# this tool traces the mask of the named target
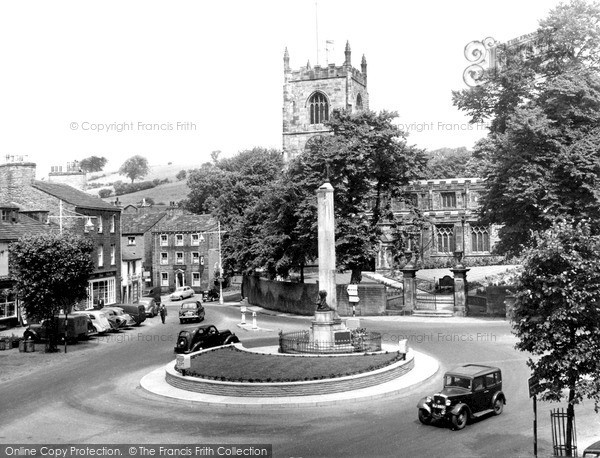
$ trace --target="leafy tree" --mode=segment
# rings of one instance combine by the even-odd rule
[[[149,167],[147,159],[139,155],[135,155],[126,160],[121,166],[118,171],[119,174],[126,176],[131,179],[132,184],[135,179],[142,178],[149,173]]]
[[[176,175],[177,180],[181,181],[182,180],[186,179],[187,173],[187,171],[185,170],[180,170]]]
[[[408,184],[409,180],[422,176],[426,161],[424,152],[406,143],[406,135],[393,123],[396,113],[366,111],[355,113],[336,111],[328,123],[334,134],[310,143],[306,151],[291,162],[285,179],[296,183],[303,191],[303,203],[297,205],[299,216],[298,225],[312,241],[304,240],[302,248],[317,247],[317,219],[315,190],[328,178],[334,189],[334,198],[336,225],[336,254],[338,269],[352,271],[352,281],[359,283],[361,270],[371,267],[378,245],[378,224],[385,215],[390,199],[400,196],[401,187]],[[310,252],[306,254],[316,258],[316,252]]]
[[[428,161],[428,165],[423,178],[428,179],[446,179],[462,177],[470,177],[475,176],[476,170],[473,163],[472,153],[464,147],[458,148],[441,148],[427,153]]]
[[[499,72],[490,72],[485,77],[485,85],[453,93],[454,104],[471,115],[473,123],[490,119],[490,134],[476,146],[474,156],[480,160],[486,180],[486,190],[481,200],[483,220],[501,225],[499,251],[510,254],[518,254],[532,242],[532,232],[549,228],[557,217],[567,218],[582,216],[598,222],[600,214],[600,147],[600,76],[600,4],[574,0],[555,9],[541,22],[537,34],[537,52],[527,52],[521,47],[508,48],[500,47],[498,53],[502,66]],[[596,223],[591,225],[594,232],[599,229]]]
[[[15,288],[28,316],[34,320],[48,319],[51,323],[55,323],[53,317],[63,310],[66,317],[76,303],[86,299],[89,277],[94,269],[92,254],[94,247],[89,239],[65,233],[63,234],[48,234],[24,237],[10,245],[11,269],[11,276],[15,283]],[[54,350],[56,341],[53,337],[50,350]],[[54,336],[58,330],[54,329]]]
[[[111,196],[112,194],[112,190],[108,188],[103,188],[98,191],[98,194],[100,198],[106,198]]]
[[[518,281],[515,306],[512,317],[513,331],[519,340],[515,347],[534,356],[527,361],[532,373],[540,381],[537,391],[543,400],[560,401],[564,398],[566,389],[568,402],[567,445],[573,433],[574,406],[584,398],[594,399],[597,412],[600,398],[600,360],[597,356],[600,349],[600,270],[598,263],[600,256],[600,236],[593,235],[589,222],[581,219],[578,223],[568,222],[556,222],[546,231],[535,236],[534,247],[526,252],[523,272]]]
[[[85,172],[97,172],[102,171],[108,161],[105,157],[91,156],[81,160],[79,164],[81,169]]]

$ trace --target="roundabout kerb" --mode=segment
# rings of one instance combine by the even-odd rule
[[[239,397],[258,397],[262,398],[288,396],[307,396],[332,394],[368,388],[395,380],[405,375],[413,369],[415,364],[413,351],[409,350],[402,359],[381,368],[352,375],[313,380],[274,382],[223,381],[193,376],[183,375],[177,367],[177,360],[167,365],[165,369],[165,381],[170,385],[176,388],[188,391],[218,396]],[[279,354],[277,346],[259,351],[248,350],[240,343],[232,345],[240,350],[268,355],[274,358],[316,358],[331,357],[331,355],[317,354]],[[386,345],[381,351],[368,353],[373,355],[398,351],[398,346]],[[212,350],[207,349],[188,355],[190,359]],[[356,356],[356,353],[339,353],[335,356]]]

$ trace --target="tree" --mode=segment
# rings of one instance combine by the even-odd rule
[[[568,403],[567,444],[571,444],[573,429],[574,406],[584,398],[594,399],[597,412],[600,398],[600,359],[596,356],[600,350],[600,269],[597,262],[600,257],[600,236],[593,235],[589,222],[581,219],[577,222],[555,222],[550,229],[535,235],[534,246],[526,252],[523,271],[518,281],[515,306],[512,317],[513,331],[519,340],[515,347],[534,356],[527,361],[533,376],[540,380],[536,390],[543,400],[562,401],[566,389]]]
[[[472,152],[463,147],[459,148],[442,148],[426,153],[428,160],[428,165],[425,171],[424,179],[447,179],[461,177],[471,177],[475,176],[475,170],[473,166],[472,156]]]
[[[333,135],[323,137],[310,143],[306,151],[290,163],[285,179],[295,183],[303,190],[303,203],[296,204],[299,214],[298,225],[312,240],[304,240],[302,244],[304,248],[317,246],[317,219],[315,190],[328,178],[334,189],[334,198],[336,225],[336,257],[339,270],[351,270],[353,282],[359,282],[361,269],[370,268],[378,246],[378,224],[386,214],[391,199],[400,196],[401,188],[411,180],[422,175],[426,162],[424,152],[406,143],[406,135],[393,123],[396,113],[363,111],[356,113],[336,111],[328,123]],[[316,258],[316,252],[309,252],[309,256]]]
[[[108,161],[105,157],[91,156],[81,160],[79,164],[81,169],[85,172],[97,172],[102,171]]]
[[[132,184],[135,179],[142,178],[149,173],[149,167],[147,159],[139,155],[135,155],[126,160],[121,166],[118,171],[119,174],[126,176],[131,179]]]
[[[11,269],[11,276],[15,283],[15,288],[28,316],[35,321],[47,319],[54,323],[53,317],[63,310],[66,317],[76,303],[86,299],[89,278],[94,270],[92,255],[94,248],[92,242],[88,239],[65,233],[63,234],[48,234],[24,237],[10,245]],[[56,339],[51,339],[52,344],[49,350],[54,350]]]
[[[186,179],[187,175],[187,171],[185,170],[180,170],[176,175],[176,179],[180,181]]]
[[[556,218],[585,217],[597,222],[600,212],[600,128],[600,4],[573,0],[570,4],[557,7],[541,23],[536,35],[535,50],[500,47],[498,53],[502,65],[499,72],[488,72],[483,85],[453,94],[455,105],[471,115],[473,123],[491,119],[489,136],[476,145],[474,156],[480,160],[486,179],[486,190],[481,200],[482,220],[501,225],[499,251],[510,254],[518,254],[532,242],[532,232],[548,229]],[[593,231],[599,231],[598,223],[591,225]]]

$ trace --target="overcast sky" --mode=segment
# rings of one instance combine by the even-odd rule
[[[480,1],[318,0],[284,0],[94,1],[21,1],[0,3],[0,162],[6,154],[26,155],[38,165],[38,177],[46,175],[50,166],[93,155],[107,156],[112,170],[133,154],[145,155],[151,164],[198,164],[208,161],[212,150],[221,150],[226,157],[255,146],[281,149],[283,53],[287,45],[292,69],[310,64],[343,63],[345,42],[350,41],[353,66],[359,68],[363,53],[368,62],[368,87],[371,109],[398,111],[398,120],[410,133],[409,142],[428,149],[465,146],[469,148],[486,133],[484,127],[468,126],[468,119],[452,106],[450,91],[463,88],[462,72],[468,65],[463,49],[468,42],[491,37],[503,42],[533,31],[558,0],[484,2]],[[334,41],[335,50],[326,55],[326,40]],[[150,124],[163,124],[161,130]]]

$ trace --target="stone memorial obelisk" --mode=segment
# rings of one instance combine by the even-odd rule
[[[318,268],[319,289],[327,292],[326,300],[329,307],[334,310],[334,314],[337,319],[336,269],[335,236],[335,223],[333,194],[334,190],[331,183],[327,182],[317,189],[318,223]]]

